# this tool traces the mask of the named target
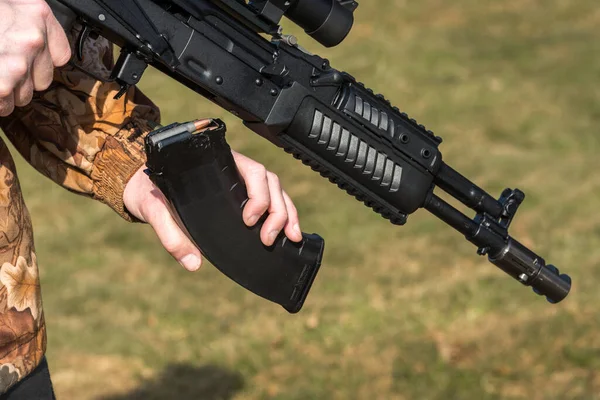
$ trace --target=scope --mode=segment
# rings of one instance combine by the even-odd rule
[[[352,28],[354,21],[353,11],[358,7],[358,2],[351,0],[251,0],[247,5],[260,16],[269,22],[278,25],[283,14],[300,27],[310,36],[326,47],[332,47],[341,43],[346,37]]]
[[[354,20],[353,12],[359,4],[355,2],[347,2],[347,6],[336,0],[296,0],[285,13],[288,18],[305,30],[308,35],[326,47],[332,47],[341,43],[349,33],[352,28]]]

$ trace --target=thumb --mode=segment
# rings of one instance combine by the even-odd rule
[[[145,221],[151,225],[158,237],[165,250],[171,254],[183,267],[189,271],[196,271],[200,268],[202,261],[201,253],[181,229],[171,215],[163,195],[158,189],[153,189],[146,198],[140,210],[141,215]]]

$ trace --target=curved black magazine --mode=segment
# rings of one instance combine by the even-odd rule
[[[180,128],[186,124],[174,124],[150,133],[146,140],[148,175],[166,197],[173,215],[180,225],[209,261],[224,274],[245,288],[258,295],[281,305],[290,313],[296,313],[301,309],[320,266],[324,247],[324,240],[316,234],[304,234],[302,243],[294,243],[281,234],[273,246],[267,247],[261,243],[260,232],[264,218],[252,228],[245,226],[242,217],[243,207],[248,199],[246,189],[239,175],[229,147],[225,139],[225,124],[216,119],[212,125],[202,132],[192,133]]]

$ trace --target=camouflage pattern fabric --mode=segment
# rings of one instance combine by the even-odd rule
[[[98,200],[108,205],[124,218],[131,221],[132,217],[124,208],[122,196],[127,180],[144,164],[143,137],[149,130],[148,121],[159,123],[159,112],[156,106],[137,89],[132,87],[119,101],[113,98],[119,89],[118,85],[99,81],[71,66],[56,70],[53,84],[48,90],[36,94],[32,103],[26,107],[18,108],[8,117],[0,119],[0,126],[21,155],[42,174],[69,190]],[[46,347],[46,336],[37,261],[34,247],[31,221],[21,193],[14,162],[5,143],[0,139],[0,394],[5,392],[34,369],[40,363]],[[81,67],[99,76],[107,76],[113,63],[112,47],[105,39],[87,40]],[[71,36],[78,35],[76,29]]]

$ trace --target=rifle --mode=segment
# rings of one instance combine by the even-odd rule
[[[563,301],[570,291],[572,279],[509,235],[508,229],[525,195],[518,189],[505,189],[498,200],[446,164],[438,147],[443,140],[348,74],[332,68],[328,60],[304,50],[294,36],[284,34],[279,23],[285,15],[327,48],[341,43],[352,28],[356,0],[47,0],[66,31],[78,21],[82,26],[77,50],[91,34],[105,37],[123,49],[110,78],[121,86],[120,96],[140,80],[148,64],[242,119],[245,126],[294,156],[394,224],[405,225],[408,216],[422,207],[465,236],[490,262],[552,303]],[[293,244],[282,235],[271,248],[262,245],[258,236],[261,223],[249,230],[242,222],[241,210],[248,198],[225,139],[225,125],[217,119],[208,129],[198,130],[195,123],[172,124],[150,133],[146,139],[148,174],[167,197],[173,216],[214,266],[252,292],[277,303],[292,313],[300,311],[320,266],[325,244],[321,236],[304,234],[302,244]],[[472,219],[433,193],[436,186],[477,213]]]

